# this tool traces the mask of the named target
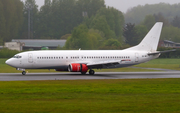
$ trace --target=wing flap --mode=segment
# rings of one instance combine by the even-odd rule
[[[102,68],[106,67],[106,68],[111,66],[115,66],[119,64],[120,64],[121,61],[102,61],[100,62],[95,62],[89,63],[86,65],[90,68]]]

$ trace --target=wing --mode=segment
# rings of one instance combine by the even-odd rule
[[[95,68],[99,69],[104,68],[115,67],[120,64],[124,62],[129,62],[132,60],[115,60],[111,61],[104,61],[96,62],[88,63],[86,64],[88,68],[93,68],[91,69]]]

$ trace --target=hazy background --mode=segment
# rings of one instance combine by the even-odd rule
[[[138,5],[152,4],[161,3],[159,2],[167,3],[171,4],[180,3],[180,1],[178,0],[105,0],[105,4],[108,6],[112,6],[125,13],[128,9]],[[36,2],[39,6],[39,7],[43,5],[44,4],[44,0],[36,0]],[[23,0],[21,1],[26,1],[24,0]]]
[[[61,45],[57,47],[57,49],[64,50],[77,50],[80,48],[84,50],[118,50],[130,47],[138,44],[152,27],[156,22],[163,22],[163,29],[161,35],[161,42],[166,41],[166,40],[180,43],[180,1],[174,0],[155,0],[148,1],[144,0],[128,0],[124,1],[118,0],[105,0],[105,2],[101,0],[93,0],[92,2],[89,0],[63,0],[66,2],[62,2],[62,0],[57,0],[55,4],[50,5],[46,4],[44,7],[44,0],[35,0],[38,2],[34,4],[34,0],[28,0],[24,6],[21,0],[0,0],[1,7],[0,10],[0,45],[4,46],[4,42],[8,42],[14,39],[55,39],[57,40],[62,39],[68,40],[63,47]],[[171,56],[167,55],[162,58],[180,58],[180,51],[175,55]],[[28,4],[37,5],[42,9],[40,11],[36,6],[32,10],[27,7]],[[4,54],[10,53],[4,50]],[[168,48],[164,48],[160,51],[166,50]],[[103,6],[111,6],[109,7],[105,7]],[[179,48],[180,46],[176,47]]]

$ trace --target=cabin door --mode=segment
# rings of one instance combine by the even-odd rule
[[[135,53],[135,61],[136,63],[139,62],[139,54],[137,53]]]
[[[33,55],[34,54],[30,53],[28,55],[28,61],[29,63],[33,63]]]

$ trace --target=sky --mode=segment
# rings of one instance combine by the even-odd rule
[[[105,0],[105,4],[108,6],[111,6],[125,13],[126,13],[127,10],[133,7],[140,5],[151,4],[153,4],[162,3],[160,2],[172,4],[180,3],[180,0]],[[42,6],[44,4],[44,0],[36,0],[36,3],[39,5],[37,6]],[[24,1],[26,0],[21,0]]]

